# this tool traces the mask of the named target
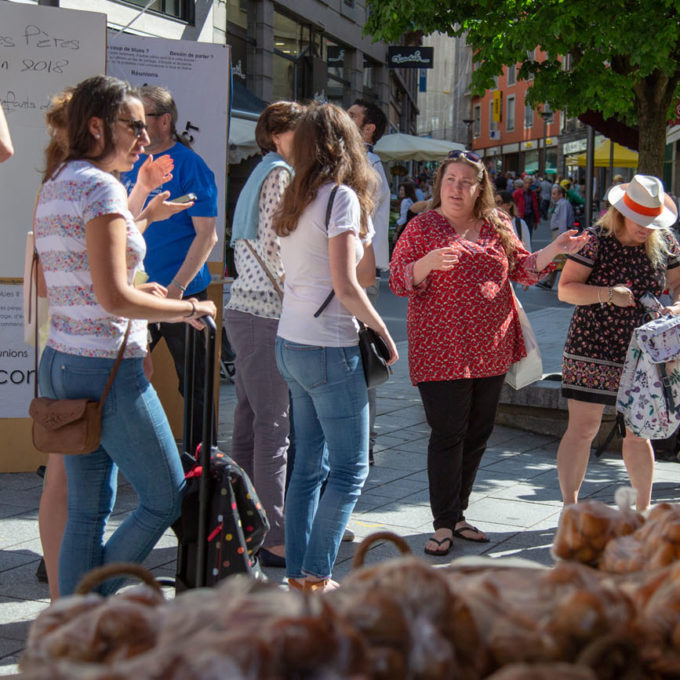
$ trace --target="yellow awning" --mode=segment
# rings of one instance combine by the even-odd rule
[[[638,164],[638,153],[614,142],[613,168],[637,168]],[[595,148],[594,159],[594,163],[595,167],[609,167],[610,163],[610,150],[611,140],[606,139]],[[586,164],[586,154],[582,153],[576,157],[577,164],[583,168]]]

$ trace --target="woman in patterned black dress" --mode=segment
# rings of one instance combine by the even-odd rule
[[[658,298],[667,287],[673,296],[673,305],[665,309],[666,313],[680,314],[680,247],[669,228],[677,219],[677,210],[671,199],[665,196],[661,182],[655,177],[636,175],[630,183],[614,186],[607,195],[611,206],[607,212],[589,231],[590,239],[580,252],[569,257],[563,271],[558,290],[560,299],[576,305],[564,350],[562,393],[568,400],[569,424],[558,449],[557,460],[561,492],[565,504],[575,503],[586,472],[592,442],[599,429],[605,405],[615,405],[623,363],[634,328],[641,324],[642,310],[638,299],[648,290]],[[637,490],[637,508],[643,510],[650,505],[654,457],[651,443],[627,430],[623,443],[623,457],[632,485]]]

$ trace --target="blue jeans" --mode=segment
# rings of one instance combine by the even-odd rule
[[[285,519],[286,570],[288,578],[301,578],[307,575],[321,579],[330,577],[343,535],[368,473],[368,429],[369,411],[366,385],[358,347],[322,347],[298,344],[276,337],[276,364],[291,390],[296,448],[295,461],[286,498]],[[327,485],[320,500],[321,486],[327,478]]]
[[[103,409],[101,446],[91,454],[65,456],[65,466],[67,475],[68,517],[60,552],[59,567],[59,589],[61,597],[72,594],[81,577],[91,569],[112,562],[142,562],[165,531],[180,514],[182,494],[185,483],[177,448],[168,421],[155,391],[145,377],[141,358],[122,360]],[[100,398],[114,362],[113,359],[85,357],[57,352],[48,346],[42,356],[39,369],[39,384],[42,395],[53,398]],[[119,468],[138,494],[139,505],[105,542],[103,535],[115,502]],[[119,588],[124,579],[110,579],[100,587],[100,593],[109,594]]]

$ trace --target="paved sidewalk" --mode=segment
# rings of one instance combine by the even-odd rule
[[[517,556],[551,565],[550,548],[561,506],[555,463],[557,439],[497,426],[484,456],[467,515],[470,521],[489,533],[491,542],[482,546],[457,539],[449,558],[426,558],[434,565],[462,555]],[[350,523],[359,539],[375,531],[387,529],[404,537],[416,554],[423,555],[422,549],[432,526],[428,502],[426,464],[428,431],[418,393],[408,380],[406,345],[400,342],[401,358],[389,383],[379,390],[377,427],[379,434],[374,465]],[[0,676],[17,672],[16,664],[31,621],[48,605],[48,586],[36,582],[35,573],[41,552],[36,518],[42,482],[35,474],[0,474],[1,499],[0,504]],[[615,488],[627,479],[619,457],[609,456],[591,462],[582,495],[612,503]],[[678,464],[661,463],[657,465],[654,501],[675,500],[679,497]],[[172,533],[167,533],[146,562],[157,575],[172,575],[176,543]],[[220,442],[228,451],[234,400],[234,386],[222,383],[221,392]],[[135,495],[128,484],[122,483],[111,526],[116,527],[135,504]],[[348,573],[356,544],[342,544],[334,575],[340,580]],[[378,544],[368,554],[369,563],[394,555],[393,547]],[[275,581],[283,580],[283,570],[267,569],[268,576]]]

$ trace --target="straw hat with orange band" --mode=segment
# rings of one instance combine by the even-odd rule
[[[677,209],[672,199],[665,194],[661,181],[654,176],[640,175],[635,175],[630,183],[615,185],[609,190],[607,198],[610,204],[624,216],[641,226],[652,229],[672,226],[678,218]]]

